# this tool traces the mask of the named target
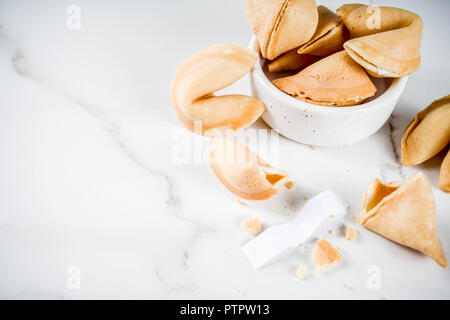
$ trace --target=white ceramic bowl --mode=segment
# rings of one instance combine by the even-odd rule
[[[344,107],[331,107],[315,105],[296,99],[281,91],[269,80],[263,70],[265,59],[260,56],[259,60],[255,67],[250,74],[250,87],[252,95],[266,105],[267,110],[262,116],[263,120],[272,128],[284,136],[301,143],[317,146],[339,146],[352,144],[368,137],[378,131],[388,119],[393,111],[407,83],[407,77],[392,80],[384,79],[373,79],[376,86],[384,92],[373,100],[356,106]],[[258,44],[254,36],[250,43],[250,48],[259,53]]]

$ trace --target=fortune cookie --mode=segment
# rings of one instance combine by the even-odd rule
[[[319,15],[317,28],[313,36],[309,41],[298,48],[292,50],[282,55],[269,63],[268,68],[270,72],[278,72],[290,70],[298,70],[306,67],[320,59],[320,57],[325,57],[336,52],[343,50],[343,43],[348,40],[349,36],[347,29],[340,18],[334,13],[324,6],[318,6],[317,10]]]
[[[450,193],[450,149],[447,154],[442,163],[440,171],[439,184],[440,189],[445,192]]]
[[[279,169],[274,168],[265,162],[254,152],[232,139],[221,137],[214,137],[211,142],[209,158],[210,166],[215,174],[228,190],[242,198],[249,200],[264,200],[270,198],[278,192],[278,188],[284,184],[288,177],[287,173]]]
[[[319,18],[317,28],[312,38],[298,49],[298,54],[307,54],[324,57],[337,52],[343,50],[343,45],[349,38],[349,34],[347,29],[341,19],[333,12],[324,6],[317,6]]]
[[[378,179],[372,181],[365,193],[361,213],[358,220],[364,227],[400,244],[419,251],[427,255],[436,261],[442,267],[447,268],[448,263],[436,230],[436,225],[435,202],[433,196],[432,190],[427,179],[421,172],[402,182],[393,182],[385,184],[381,183]]]
[[[372,76],[379,77],[402,77],[410,74],[418,69],[420,65],[420,49],[423,25],[422,19],[416,14],[406,10],[390,7],[369,6],[360,4],[345,4],[338,9],[337,14],[343,20],[353,39],[346,42],[344,47],[353,59],[365,68]]]
[[[302,69],[306,67],[319,60],[321,58],[313,55],[305,54],[298,54],[296,49],[294,49],[282,55],[268,64],[268,69],[270,73],[292,70],[297,70]]]
[[[318,21],[318,11],[314,0],[247,0],[246,5],[246,12],[248,21],[253,32],[258,40],[262,57],[273,60],[282,54],[300,46],[310,40],[316,29]]]
[[[417,165],[433,157],[446,147],[450,142],[450,95],[435,101],[425,109],[417,114],[406,128],[401,143],[401,162],[403,166]]]
[[[171,92],[171,97],[177,116],[188,129],[194,132],[194,124],[201,124],[195,126],[195,132],[207,135],[214,135],[230,129],[234,131],[249,126],[258,119],[265,109],[264,104],[255,98],[243,95],[233,95],[215,96],[214,92],[230,85],[245,75],[252,69],[257,58],[255,53],[236,45],[224,44],[209,47],[194,54],[180,65],[172,81]]]
[[[367,98],[374,96],[377,90],[362,67],[349,57],[345,50],[326,57],[304,69],[294,76],[276,79],[273,82],[279,89],[298,99],[314,104],[329,106],[347,106],[356,105],[363,102]]]

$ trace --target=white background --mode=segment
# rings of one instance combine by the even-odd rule
[[[402,7],[420,14],[425,22],[421,69],[412,75],[392,119],[377,134],[355,145],[341,148],[311,148],[282,138],[280,142],[280,167],[290,172],[297,186],[266,202],[244,206],[220,184],[207,165],[177,165],[172,161],[173,135],[186,132],[176,117],[169,99],[170,82],[177,65],[195,51],[216,43],[234,43],[246,46],[251,36],[245,16],[244,1],[195,0],[147,1],[12,1],[1,0],[0,9],[0,298],[231,298],[236,299],[267,298],[276,299],[339,298],[343,299],[450,298],[450,273],[425,256],[391,242],[356,225],[351,218],[358,213],[365,188],[372,179],[397,180],[422,170],[431,181],[437,205],[437,227],[444,247],[450,255],[450,196],[438,190],[437,183],[442,155],[417,167],[401,169],[396,159],[403,130],[411,118],[433,100],[449,93],[450,52],[448,15],[450,1],[374,1],[370,3]],[[240,247],[251,238],[239,225],[244,218],[259,216],[265,227],[289,220],[310,196],[331,187],[349,206],[349,213],[343,221],[331,221],[318,230],[317,237],[325,237],[341,250],[345,262],[340,268],[324,276],[312,275],[304,281],[295,279],[295,269],[300,263],[312,268],[310,256],[316,237],[303,248],[296,248],[282,255],[259,271],[253,270],[240,252]],[[66,25],[68,6],[74,4],[81,8],[81,30],[69,30]],[[367,285],[371,265],[380,269],[380,289],[372,290]],[[360,233],[356,243],[343,240],[342,228],[352,224]],[[225,91],[248,94],[248,84],[245,78]],[[333,10],[345,2],[326,1]]]

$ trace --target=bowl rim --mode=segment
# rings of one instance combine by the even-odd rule
[[[251,71],[251,75],[255,77],[273,97],[284,104],[291,106],[300,110],[308,109],[312,109],[316,112],[324,112],[328,113],[333,112],[345,113],[366,111],[384,105],[390,101],[396,99],[403,91],[406,85],[409,76],[405,76],[400,78],[394,78],[389,88],[378,97],[368,102],[353,106],[337,107],[318,105],[309,103],[295,98],[285,93],[276,87],[266,76],[262,69],[262,59],[256,38],[253,34],[249,44],[249,49],[257,53],[258,55],[258,60],[254,67]]]

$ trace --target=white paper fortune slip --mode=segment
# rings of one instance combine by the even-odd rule
[[[327,190],[307,201],[295,218],[291,221],[285,224],[275,226],[268,229],[246,244],[241,249],[244,254],[255,269],[258,269],[274,257],[289,248],[298,246],[310,237],[323,220],[327,217],[333,215],[337,218],[344,216],[346,213],[346,209],[344,205],[338,198],[333,191]]]

